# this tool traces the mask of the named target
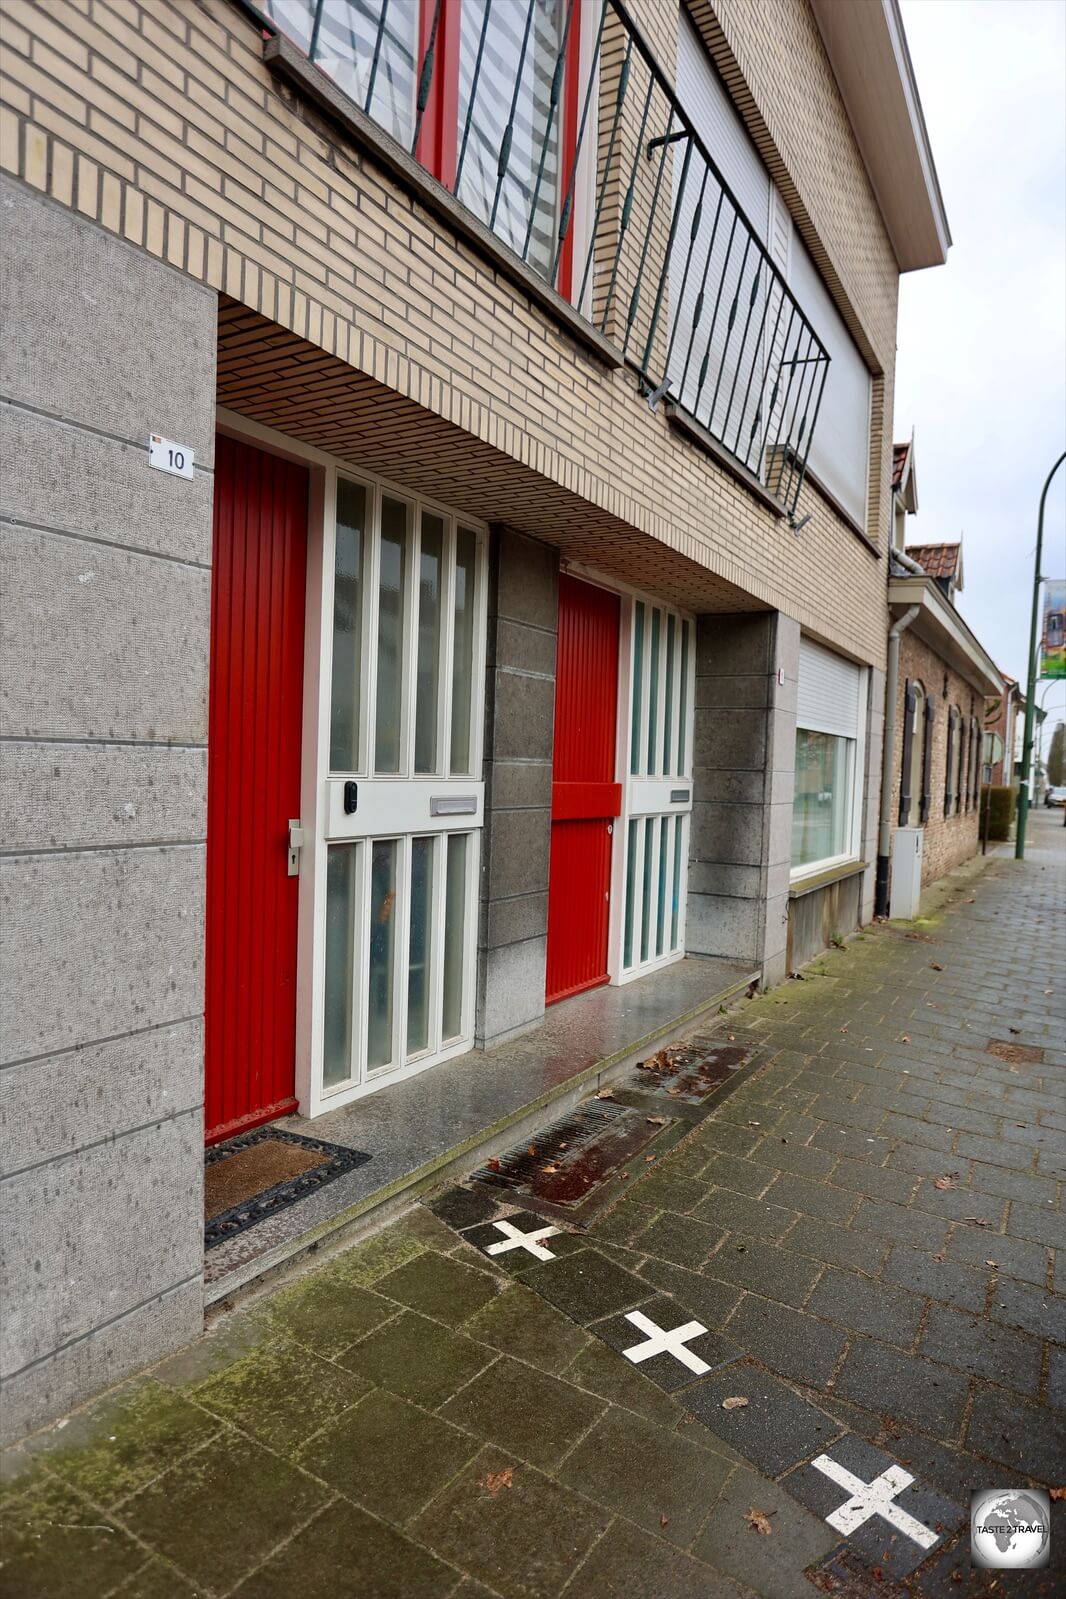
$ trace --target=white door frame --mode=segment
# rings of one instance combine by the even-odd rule
[[[696,617],[636,587],[564,558],[560,568],[575,577],[616,594],[621,597],[617,709],[615,779],[622,787],[622,807],[613,827],[608,952],[608,971],[611,985],[622,985],[683,959],[685,950],[688,861],[691,831],[696,637]],[[639,603],[666,613],[689,625],[691,642],[685,688],[685,772],[670,777],[630,774],[633,696],[635,605]],[[677,948],[626,968],[624,961],[624,933],[630,821],[648,817],[681,817],[680,899]],[[675,674],[671,712],[675,738],[679,726],[682,694],[680,669]],[[660,670],[657,704],[658,741],[661,745],[665,702],[665,671]],[[659,871],[659,830],[653,839],[653,873]],[[671,876],[676,835],[671,828],[668,843]],[[638,871],[643,867],[643,835],[638,829]],[[647,703],[650,666],[644,666],[644,703]],[[639,764],[647,766],[646,749]]]
[[[217,430],[312,469],[308,521],[300,823],[304,841],[300,851],[296,1042],[296,1092],[302,1114],[311,1118],[472,1048],[476,994],[477,893],[484,808],[483,719],[487,625],[487,526],[479,520],[221,406],[217,412]],[[413,683],[416,644],[413,608],[421,511],[445,518],[446,546],[441,593],[440,740],[448,739],[451,687],[449,631],[451,625],[455,537],[459,523],[476,534],[476,560],[470,777],[372,776],[368,727],[362,730],[357,812],[349,817],[344,810],[345,776],[330,773],[331,675],[337,483],[340,474],[368,490],[368,524],[372,527],[382,492],[410,504],[412,535],[408,540],[409,579],[405,586],[404,653],[405,683]],[[359,1052],[354,1079],[331,1090],[323,1088],[327,852],[331,843],[366,839],[359,865],[365,892],[372,838],[398,839],[399,900],[404,910],[397,923],[394,1003],[399,1009],[397,1064],[368,1074],[363,1051]],[[451,832],[468,833],[465,936],[461,1036],[438,1049],[406,1059],[406,1001],[402,983],[407,963],[409,898],[405,891],[412,836],[444,836]],[[435,847],[434,1003],[439,1003],[442,978],[444,846]],[[366,612],[376,591],[378,538],[369,539]],[[401,728],[401,772],[410,765],[414,731],[405,712]],[[373,705],[375,660],[369,658],[369,638],[364,638],[365,705]],[[360,968],[365,977],[368,940],[359,939]],[[353,1013],[353,1032],[359,1032],[359,1011]]]

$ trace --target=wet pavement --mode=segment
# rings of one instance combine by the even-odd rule
[[[1053,1487],[1066,1479],[1066,1301],[1062,1282],[1066,1161],[1066,966],[1062,821],[1035,816],[1026,864],[996,857],[982,876],[964,871],[939,890],[926,920],[871,929],[778,989],[730,1012],[672,1075],[668,1060],[617,1089],[615,1101],[648,1127],[579,1206],[552,1202],[550,1182],[514,1190],[475,1180],[430,1197],[389,1228],[219,1320],[200,1342],[5,1457],[2,1592],[22,1597],[241,1595],[243,1599],[610,1599],[789,1599],[793,1595],[1036,1595],[1062,1591],[1066,1526],[1055,1526],[1050,1568],[1010,1573],[972,1570],[967,1530],[971,1489]],[[699,1067],[715,1048],[740,1050],[733,1081]]]

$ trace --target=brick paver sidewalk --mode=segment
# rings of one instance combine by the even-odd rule
[[[840,1594],[1050,1594],[1061,1581],[1066,1527],[1053,1536],[1053,1568],[1023,1575],[971,1571],[965,1521],[971,1488],[1051,1486],[1065,1478],[1066,1340],[1062,1279],[1065,1096],[1062,830],[1037,819],[1031,861],[994,860],[986,874],[954,882],[927,923],[873,930],[722,1022],[764,1062],[665,1158],[643,1166],[618,1204],[588,1230],[544,1237],[550,1262],[520,1246],[489,1256],[487,1242],[505,1238],[482,1194],[451,1193],[227,1319],[193,1347],[5,1459],[5,1535],[0,1587],[21,1599],[240,1593],[243,1599],[609,1599],[789,1599],[822,1589]],[[830,1520],[852,1493],[841,1474],[867,1484],[890,1474],[881,1500],[844,1532]],[[693,1321],[704,1331],[645,1361],[626,1358],[649,1334]],[[546,1225],[511,1213],[518,1233]]]

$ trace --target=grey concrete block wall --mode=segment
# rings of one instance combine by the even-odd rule
[[[212,485],[217,304],[214,294],[16,183],[1,190],[0,486],[5,603],[0,636],[0,786],[4,1051],[0,1085],[3,1343],[0,1376],[4,1436],[19,1436],[195,1335],[202,1323],[202,1128],[204,859]],[[195,450],[197,472],[191,483],[147,468],[147,440],[153,430]]]
[[[487,1046],[530,1028],[543,1017],[544,1005],[558,589],[558,553],[549,546],[505,528],[492,529],[488,627],[485,741],[486,791],[480,898],[476,1043]]]
[[[703,617],[698,618],[694,726],[694,780],[686,938],[688,954],[737,958],[759,967],[767,984],[785,976],[799,638],[799,624],[779,613],[765,613]]]

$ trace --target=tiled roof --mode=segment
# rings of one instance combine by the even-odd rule
[[[961,543],[946,543],[942,544],[911,546],[906,547],[906,553],[922,567],[927,575],[935,578],[952,579],[957,576],[960,563]]]
[[[909,443],[893,443],[893,458],[892,487],[895,492],[901,486],[903,471],[910,445]]]

